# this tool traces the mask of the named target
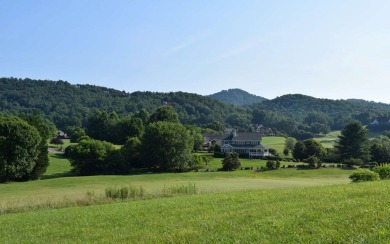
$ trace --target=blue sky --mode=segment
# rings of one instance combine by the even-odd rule
[[[332,0],[256,1],[203,0],[191,1],[175,0],[153,1],[142,0],[110,1],[97,1],[0,0],[0,77],[10,77],[59,80],[65,80],[74,84],[93,84],[128,91],[157,91],[161,92],[182,91],[206,95],[230,88],[240,88],[254,94],[270,98],[287,94],[299,93],[322,98],[340,99],[359,98],[390,103],[390,0]]]

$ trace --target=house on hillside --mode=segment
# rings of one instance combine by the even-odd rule
[[[273,155],[269,152],[269,148],[261,144],[262,137],[261,133],[255,132],[237,132],[234,128],[231,133],[222,135],[204,135],[205,140],[210,142],[210,146],[212,141],[220,145],[222,153],[233,152],[238,153],[242,155],[246,155],[250,158],[256,157],[271,156]]]
[[[270,128],[265,127],[262,125],[255,125],[255,128],[256,132],[260,133],[263,136],[275,136],[276,133]]]

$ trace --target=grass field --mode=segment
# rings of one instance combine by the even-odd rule
[[[78,177],[72,175],[69,161],[57,153],[50,153],[50,166],[41,180],[28,182],[14,182],[0,185],[0,243],[85,242],[172,242],[176,243],[191,242],[212,242],[310,243],[314,242],[343,243],[388,243],[390,239],[390,180],[372,183],[350,184],[348,177],[353,171],[339,168],[304,169],[290,168],[260,172],[252,170],[239,170],[232,172],[151,173],[127,175],[105,175]],[[141,200],[114,201],[105,199],[105,189],[112,186],[118,187],[131,185],[145,189],[147,199]],[[165,197],[160,196],[167,187],[184,185],[195,184],[199,194],[189,196]],[[255,159],[241,159],[243,167],[264,167],[267,161]],[[284,138],[269,138],[266,145],[284,146]],[[208,168],[221,168],[221,159],[213,159]],[[281,162],[286,165],[295,163]]]
[[[338,140],[338,136],[340,135],[340,131],[333,131],[327,134],[322,136],[318,136],[314,138],[314,139],[318,141],[326,148],[332,148],[337,140]]]
[[[153,199],[83,207],[56,209],[0,215],[0,243],[15,243],[100,242],[185,243],[249,243],[388,243],[390,239],[390,185],[388,181],[352,184],[333,186],[275,189],[206,194]]]
[[[87,192],[92,192],[98,195],[103,195],[106,188],[110,186],[119,186],[131,184],[137,186],[141,186],[145,189],[147,193],[154,194],[161,192],[164,187],[181,184],[195,183],[202,193],[233,191],[259,189],[282,188],[339,184],[344,184],[349,182],[348,176],[351,175],[349,171],[336,168],[326,168],[315,170],[281,169],[276,171],[258,172],[254,172],[254,170],[240,170],[233,172],[197,172],[175,173],[153,173],[147,174],[115,176],[111,175],[105,175],[81,177],[74,177],[70,172],[70,168],[69,161],[58,154],[50,154],[50,159],[51,163],[47,171],[41,180],[28,182],[14,182],[6,184],[0,184],[0,190],[1,194],[0,203],[0,209],[15,208],[31,205],[38,205],[50,201],[54,202],[66,199],[80,199],[85,198]],[[248,167],[252,165],[259,166],[265,166],[265,161],[261,160],[255,160],[243,159],[243,166]],[[214,159],[213,164],[221,168],[221,159]]]
[[[283,152],[285,143],[285,138],[283,137],[263,137],[262,140],[262,144],[271,148],[276,149],[280,156],[283,156]]]

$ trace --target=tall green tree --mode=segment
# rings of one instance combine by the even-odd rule
[[[184,127],[186,127],[190,134],[193,139],[193,146],[194,144],[193,150],[196,151],[200,150],[202,149],[203,141],[204,140],[202,135],[201,130],[200,128],[194,125],[188,125]]]
[[[144,130],[144,124],[141,118],[136,117],[126,116],[119,121],[117,128],[117,137],[115,141],[120,144],[125,144],[128,138],[135,137],[140,137]]]
[[[125,144],[121,149],[122,154],[124,158],[131,166],[137,168],[142,166],[141,163],[141,142],[139,138],[135,137],[130,137],[132,138],[128,138]]]
[[[366,161],[370,160],[370,154],[368,140],[368,131],[362,126],[360,122],[353,122],[344,127],[339,138],[339,140],[335,147],[338,151],[340,158],[346,163],[350,163],[359,160]]]
[[[111,113],[103,112],[98,111],[89,118],[86,130],[88,136],[89,136],[97,140],[102,140],[112,142],[116,142],[117,138],[116,129],[119,119],[117,114],[114,112]]]
[[[313,139],[309,139],[302,142],[304,143],[306,148],[304,154],[305,152],[305,158],[312,157],[310,156],[320,157],[324,156],[326,152],[325,148],[323,147],[321,143]]]
[[[301,161],[307,157],[306,152],[306,146],[302,141],[301,143],[300,141],[296,143],[292,152],[293,157],[296,159]]]
[[[56,130],[55,126],[41,115],[27,115],[21,117],[26,121],[32,126],[36,128],[40,135],[41,140],[38,146],[39,154],[36,160],[35,165],[31,173],[25,175],[25,180],[35,180],[45,173],[49,165],[48,150],[48,145],[47,140],[55,134]]]
[[[369,143],[371,144],[370,149],[370,153],[372,157],[372,161],[379,163],[390,163],[390,140],[388,137],[382,136],[378,138]]]
[[[152,123],[147,126],[142,139],[142,158],[145,163],[145,166],[152,167],[163,171],[170,170],[183,170],[187,168],[191,160],[191,151],[193,147],[193,139],[188,131],[183,125],[170,122],[160,121],[158,122]]]
[[[30,125],[25,121],[16,117],[8,117],[4,118],[0,118],[0,182],[5,182],[15,180],[25,180],[26,175],[30,175],[34,168],[41,151],[40,150],[40,144],[42,140],[38,131],[36,128]]]
[[[161,106],[163,107],[159,107],[150,117],[149,122],[152,123],[156,122],[161,121],[176,123],[180,123],[178,115],[174,109],[170,106]]]
[[[297,141],[295,138],[291,137],[287,137],[285,141],[285,148],[289,150],[290,151],[292,151],[293,150],[295,145]]]

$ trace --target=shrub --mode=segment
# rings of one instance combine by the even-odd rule
[[[280,161],[283,159],[279,156],[264,156],[266,157],[262,157],[262,159],[269,160],[275,160]]]
[[[55,137],[57,138],[51,138],[50,142],[51,144],[60,145],[64,144],[63,140],[61,138]]]
[[[239,155],[236,153],[232,153],[228,152],[230,153],[226,153],[225,157],[222,161],[222,169],[228,171],[234,170],[238,169],[241,165],[239,158]]]
[[[225,153],[218,152],[214,152],[214,153],[213,157],[216,158],[224,158],[225,157]]]
[[[278,156],[278,154],[277,150],[273,148],[269,148],[269,153],[270,153],[275,156]]]
[[[304,162],[308,163],[310,168],[320,168],[322,165],[321,161],[316,157],[314,156],[312,156],[304,160]]]
[[[356,158],[352,158],[350,159],[345,161],[344,163],[348,165],[363,165],[364,161],[362,159]]]
[[[380,178],[380,179],[384,180],[386,179],[390,179],[390,164],[381,164],[383,165],[379,165],[373,168],[373,171],[379,174]]]
[[[266,166],[268,169],[275,170],[280,168],[280,161],[273,161],[269,160],[268,162],[267,160]]]
[[[380,179],[379,174],[375,172],[371,171],[367,169],[356,169],[349,178],[354,182],[372,181],[375,181]]]

